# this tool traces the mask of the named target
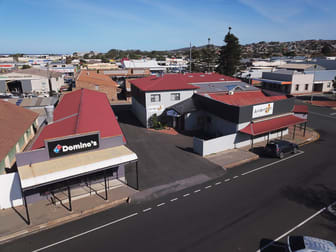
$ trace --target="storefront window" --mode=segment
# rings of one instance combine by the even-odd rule
[[[22,149],[25,143],[24,138],[24,136],[22,136],[19,141],[19,145],[20,149]]]
[[[161,99],[159,98],[161,98],[160,95],[161,94],[152,94],[151,97],[151,102],[160,102]]]

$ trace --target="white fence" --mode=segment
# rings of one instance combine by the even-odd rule
[[[251,139],[248,135],[240,133],[236,133],[227,135],[215,138],[208,140],[204,140],[194,137],[193,142],[193,147],[194,151],[202,156],[210,155],[211,154],[216,153],[230,149],[243,147],[246,146],[251,145]],[[268,136],[257,137],[259,138],[254,138],[253,142],[255,143],[265,141],[267,141]],[[269,139],[277,138],[281,136],[281,131],[269,134]],[[288,134],[288,129],[283,131],[283,135]]]
[[[23,205],[22,195],[21,194],[21,190],[20,179],[18,173],[8,173],[10,174],[6,174],[0,175],[0,209],[4,209],[13,207]]]

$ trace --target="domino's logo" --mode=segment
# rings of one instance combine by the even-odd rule
[[[57,153],[55,154],[59,153],[62,148],[63,147],[59,144],[57,144],[57,146],[53,149],[54,153]]]

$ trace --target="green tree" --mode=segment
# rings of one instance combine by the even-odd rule
[[[221,47],[219,59],[218,66],[216,69],[217,72],[223,74],[232,76],[233,74],[237,72],[238,67],[240,63],[241,49],[240,47],[238,38],[231,33],[231,27],[229,27],[229,31],[225,37],[224,41],[226,44]]]
[[[326,44],[322,47],[321,52],[322,54],[326,56],[327,56],[331,55],[332,51],[330,45]]]

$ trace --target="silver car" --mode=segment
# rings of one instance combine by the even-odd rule
[[[290,252],[336,252],[336,247],[334,243],[330,241],[324,240],[317,238],[306,236],[288,236],[288,247]]]

